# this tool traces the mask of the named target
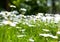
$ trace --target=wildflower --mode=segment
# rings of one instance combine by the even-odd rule
[[[52,18],[51,16],[46,16],[47,21],[50,22]]]
[[[0,14],[4,15],[2,16],[8,15],[8,12],[6,11],[2,11]]]
[[[58,31],[57,34],[60,34],[60,31]]]
[[[40,19],[42,19],[42,21],[46,22],[46,17],[44,16]]]
[[[16,24],[14,23],[10,23],[10,26],[16,26]]]
[[[18,24],[18,22],[14,22],[12,23]]]
[[[27,35],[17,35],[18,39],[20,37],[25,37]]]
[[[44,31],[49,32],[49,30],[47,29],[41,29]]]
[[[40,36],[49,37],[51,35],[49,34],[39,34]]]
[[[43,13],[38,13],[38,16],[43,16]]]
[[[12,5],[9,6],[15,8],[17,7],[13,5]]]
[[[10,13],[14,14],[18,14],[18,11],[15,11],[15,10]]]
[[[19,10],[26,11],[26,9],[24,8],[22,8]]]
[[[46,37],[50,37],[55,39],[59,39],[58,38],[57,36],[54,36],[50,34],[40,34],[40,36]]]
[[[16,26],[16,24],[10,21],[3,21],[2,23],[6,25],[15,26]]]
[[[60,17],[60,15],[58,14],[53,15],[56,17]]]
[[[7,16],[11,15],[11,12],[7,12],[6,11],[5,16]]]
[[[46,13],[45,16],[53,16],[53,14],[50,14]]]
[[[34,41],[31,37],[29,40],[30,42],[34,42]]]
[[[58,39],[58,37],[56,36],[50,35],[51,38]]]
[[[36,16],[36,20],[37,19],[41,18],[41,16]]]
[[[54,23],[58,23],[60,21],[60,17],[55,17],[54,19]]]
[[[2,23],[6,25],[11,23],[11,21],[3,21]]]

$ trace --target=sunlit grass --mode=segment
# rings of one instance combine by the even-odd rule
[[[59,37],[60,34],[57,34],[57,33],[59,30],[58,24],[56,24],[53,22],[54,23],[43,22],[39,20],[36,20],[34,23],[33,20],[30,21],[25,23],[25,21],[23,21],[15,26],[5,25],[0,26],[0,42],[56,42],[60,41],[60,35]],[[50,36],[46,35],[39,35],[42,34],[50,34]],[[51,37],[51,35],[52,35],[52,36]]]

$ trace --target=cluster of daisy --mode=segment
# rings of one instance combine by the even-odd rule
[[[17,15],[15,15],[19,13],[16,11],[9,12],[5,11],[1,11],[0,14],[1,18],[0,16],[0,20],[2,17],[2,23],[4,24],[8,24],[12,26],[17,26],[15,25],[19,23],[18,22],[22,23],[20,22],[24,21],[23,24],[27,24],[28,25],[29,23],[29,26],[35,26],[30,24],[31,22],[32,19],[34,23],[35,22],[37,21],[35,20],[39,20],[45,22],[49,22],[47,23],[51,22],[58,23],[60,20],[60,15],[58,14],[52,15],[54,14],[47,14],[43,15],[43,13],[39,13],[36,15],[26,15],[26,16],[21,14]]]

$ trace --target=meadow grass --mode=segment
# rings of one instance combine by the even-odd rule
[[[56,24],[53,22],[47,23],[49,22],[43,22],[38,20],[37,19],[34,23],[32,19],[29,23],[27,21],[26,24],[23,20],[22,22],[18,24],[14,27],[8,25],[4,25],[0,26],[0,42],[59,42],[60,40],[60,34],[57,34],[58,30],[59,32],[59,28],[58,25],[60,24]],[[47,34],[51,34],[51,36],[45,35]],[[41,34],[42,34],[42,35],[41,36]],[[43,36],[43,34],[44,34],[44,35]],[[53,35],[53,36],[52,37],[52,35]]]

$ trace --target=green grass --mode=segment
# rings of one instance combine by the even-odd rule
[[[58,30],[59,30],[58,24],[54,24],[54,23],[47,23],[47,22],[43,22],[38,20],[36,22],[33,22],[33,20],[29,21],[29,25],[28,24],[23,24],[24,23],[24,21],[21,22],[21,23],[17,24],[17,26],[14,27],[12,27],[8,25],[3,25],[3,26],[0,26],[0,42],[32,42],[28,40],[31,38],[34,40],[34,42],[58,42],[60,40],[60,36],[57,33]],[[44,37],[44,36],[41,36],[39,34],[51,34],[58,37],[57,39],[54,38],[51,38],[51,37]],[[43,31],[42,29],[48,29],[49,30],[49,32]],[[30,24],[34,26],[29,26]],[[18,35],[20,35],[18,38]],[[24,35],[24,36],[21,36],[21,35]],[[25,29],[25,30],[24,30]],[[21,36],[21,37],[20,37]]]

